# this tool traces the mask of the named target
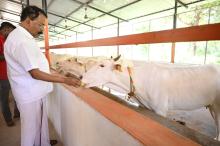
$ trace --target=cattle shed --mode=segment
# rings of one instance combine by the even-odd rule
[[[103,67],[101,63],[115,59],[121,61],[117,63],[116,72],[126,66],[129,77],[128,81],[129,92],[120,89],[120,84],[105,84],[88,87],[81,86],[77,88],[59,83],[53,83],[53,90],[47,99],[47,110],[51,137],[58,140],[57,146],[178,146],[220,146],[220,140],[216,139],[217,135],[216,125],[218,125],[209,112],[209,103],[194,109],[186,109],[182,110],[173,108],[165,117],[158,113],[154,108],[149,107],[139,98],[130,98],[131,93],[144,92],[146,84],[142,83],[141,86],[137,86],[132,74],[129,69],[146,65],[150,63],[162,66],[168,70],[174,68],[173,75],[168,80],[174,78],[176,68],[189,68],[209,66],[215,66],[216,70],[220,67],[220,0],[97,0],[0,0],[0,23],[7,21],[17,26],[20,22],[20,17],[22,9],[31,4],[42,8],[47,15],[43,33],[35,40],[48,60],[51,74],[66,76],[74,78],[82,77],[98,65]],[[20,120],[16,118],[14,127],[6,127],[2,116],[0,116],[0,146],[20,146]],[[209,80],[209,73],[200,79],[198,83],[204,83],[202,90],[208,90],[205,85],[210,84],[205,79]],[[186,78],[180,76],[169,91],[177,90],[178,85]],[[193,89],[183,93],[189,96],[200,90]],[[165,94],[162,94],[157,106],[163,105]],[[156,91],[155,96],[164,88],[157,87],[151,90]],[[193,77],[188,84],[193,84],[196,75],[189,71]],[[144,80],[149,75],[144,73],[138,80]],[[13,106],[13,94],[10,94],[10,106]],[[220,81],[214,87],[218,96],[217,86],[220,86]],[[165,77],[162,71],[155,73]],[[200,105],[200,98],[197,103],[192,105]],[[156,77],[152,82],[157,82]],[[169,87],[166,83],[163,87]]]

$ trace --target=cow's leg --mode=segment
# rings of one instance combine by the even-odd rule
[[[216,116],[217,114],[216,118],[217,130],[217,138],[220,142],[220,107],[218,107],[216,113],[217,111]]]
[[[168,109],[169,109],[168,106],[169,108],[168,101],[168,97],[163,96],[163,98],[162,99],[158,98],[154,98],[157,99],[158,99],[155,103],[153,107],[152,108],[156,113],[164,117],[167,117]]]
[[[219,136],[220,128],[220,106],[216,104],[215,104],[211,106],[210,105],[209,109],[215,122],[216,126],[217,139],[220,141],[220,134]]]
[[[159,111],[154,111],[159,115],[165,117],[167,117],[167,111],[165,110],[157,110]]]

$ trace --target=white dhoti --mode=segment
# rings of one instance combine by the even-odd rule
[[[20,105],[18,105],[19,111],[20,109],[21,128],[21,146],[50,146],[49,136],[48,129],[48,122],[46,108],[46,97],[39,100],[33,102]]]

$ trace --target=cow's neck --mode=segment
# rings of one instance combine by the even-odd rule
[[[119,71],[115,72],[115,78],[113,79],[114,81],[113,82],[114,84],[119,86],[120,88],[124,90],[125,93],[128,93],[130,88],[129,76],[127,72],[123,71],[124,72],[117,72]]]
[[[122,72],[115,72],[116,79],[115,80],[115,84],[116,84],[122,87],[126,92],[127,93],[131,92],[131,87],[132,85],[133,84],[133,85],[135,89],[134,93],[135,91],[136,93],[136,81],[133,79],[136,79],[136,74],[135,76],[136,72],[136,68],[130,68],[130,74],[127,68],[124,68]],[[133,80],[133,83],[132,84],[131,81],[130,78]]]

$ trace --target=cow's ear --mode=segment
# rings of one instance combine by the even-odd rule
[[[114,70],[116,70],[122,72],[122,69],[121,64],[115,64],[114,66]]]

